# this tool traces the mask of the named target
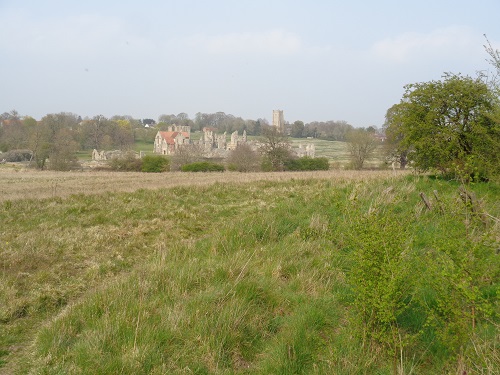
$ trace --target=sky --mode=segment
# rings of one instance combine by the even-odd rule
[[[21,115],[39,119],[50,113],[71,112],[83,117],[124,115],[157,120],[160,115],[186,113],[193,119],[197,112],[208,113],[222,112],[246,119],[272,119],[272,109],[282,109],[286,121],[345,121],[356,127],[383,126],[386,110],[400,101],[406,84],[439,80],[445,72],[475,76],[477,72],[491,70],[484,47],[486,34],[493,47],[500,49],[500,0],[421,0],[417,1],[363,0],[145,0],[138,1],[119,0],[0,0],[0,113],[16,110]]]

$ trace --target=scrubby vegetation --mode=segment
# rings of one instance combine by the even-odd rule
[[[136,157],[135,153],[129,152],[120,157],[116,157],[109,160],[108,164],[111,169],[116,171],[132,172],[130,171],[138,172],[142,171],[143,167],[143,160]]]
[[[327,158],[319,158],[303,157],[301,158],[296,158],[290,159],[285,162],[285,166],[286,170],[292,171],[323,170],[329,170],[329,162]]]
[[[469,185],[465,196],[457,183],[424,177],[405,177],[367,182],[320,179],[219,184],[85,196],[7,201],[0,204],[1,241],[0,337],[1,373],[211,373],[282,374],[297,373],[378,374],[441,373],[496,374],[500,368],[498,348],[500,266],[498,253],[500,234],[500,187],[494,183]],[[422,192],[430,203],[430,210],[420,197]]]
[[[256,171],[260,170],[261,164],[261,156],[258,151],[253,150],[251,146],[247,144],[243,143],[238,145],[235,149],[230,152],[227,161],[228,170],[234,171],[245,172],[249,172]]]
[[[148,172],[159,173],[168,171],[170,166],[170,162],[168,158],[164,156],[158,155],[147,155],[142,158],[142,166],[141,170],[144,172]]]
[[[188,164],[186,164],[181,167],[181,171],[186,172],[223,172],[225,169],[223,165],[211,162],[205,161],[201,162],[196,162]]]

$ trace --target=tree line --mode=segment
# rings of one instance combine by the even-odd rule
[[[165,130],[173,124],[190,126],[193,132],[200,131],[206,127],[214,128],[219,133],[245,132],[251,136],[261,136],[270,125],[266,119],[260,118],[256,120],[244,119],[224,112],[208,113],[198,112],[192,120],[186,113],[160,115],[157,121],[150,119],[135,119],[130,116],[114,116],[110,118],[100,115],[84,119],[73,113],[62,112],[55,114],[48,114],[39,121],[30,116],[21,116],[16,110],[0,114],[0,152],[9,152],[8,161],[21,161],[29,158],[38,168],[69,169],[76,163],[76,155],[78,151],[111,149],[128,150],[132,148],[135,142],[153,143],[157,130]],[[287,123],[285,133],[295,138],[310,137],[343,141],[347,139],[347,133],[354,128],[345,121],[312,122],[306,125],[301,121],[296,121],[292,124]],[[50,159],[50,166],[46,163]]]
[[[100,116],[95,116],[90,119],[83,120],[78,116],[72,113],[47,114],[39,122],[29,116],[22,117],[15,111],[0,115],[0,151],[4,152],[16,150],[24,150],[29,151],[29,159],[40,169],[45,169],[47,161],[50,160],[50,168],[60,170],[69,169],[76,161],[76,154],[79,150],[100,149],[129,149],[134,144],[136,137],[133,130],[140,124],[131,118],[116,116],[110,119]],[[25,152],[11,152],[10,158],[24,158]]]

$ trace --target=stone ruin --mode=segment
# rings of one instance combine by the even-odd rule
[[[206,127],[202,131],[202,135],[200,141],[194,141],[193,144],[197,144],[202,146],[204,155],[206,157],[227,157],[229,152],[230,151],[235,149],[240,144],[247,143],[247,137],[245,129],[240,137],[237,130],[231,134],[229,143],[227,140],[227,133],[219,134],[216,133],[217,129]]]
[[[235,150],[239,143],[240,144],[247,143],[247,137],[246,132],[244,129],[242,136],[240,137],[238,133],[238,131],[234,131],[231,135],[231,141],[229,145],[227,145],[226,149],[230,151],[231,150]]]
[[[315,145],[312,143],[306,145],[300,144],[299,143],[299,148],[296,150],[295,151],[298,157],[309,157],[314,158],[315,156]]]
[[[131,151],[124,151],[120,150],[106,151],[105,150],[99,151],[95,149],[94,149],[92,153],[92,161],[105,161],[110,160],[116,158],[120,158],[130,154],[131,153],[133,153],[136,158],[141,158],[144,156],[144,152],[142,151],[139,153]]]
[[[217,134],[216,131],[218,129],[206,127],[202,129],[202,134],[201,138],[197,143],[203,147],[204,152],[209,152],[214,149],[218,149],[225,150],[227,145],[226,132],[222,134]]]

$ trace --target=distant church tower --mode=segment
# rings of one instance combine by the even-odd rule
[[[276,127],[279,132],[284,133],[285,129],[285,124],[284,119],[283,110],[273,110],[273,126]]]

